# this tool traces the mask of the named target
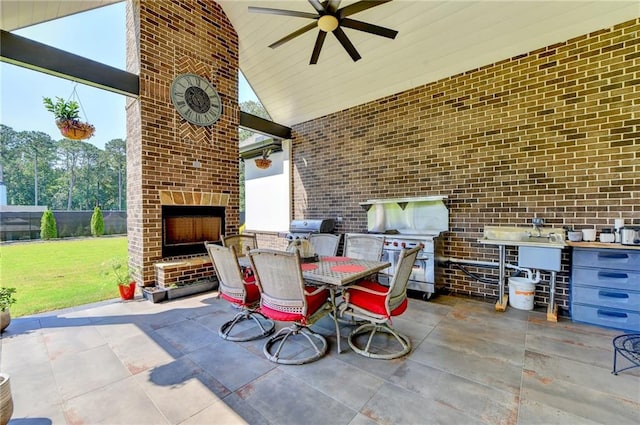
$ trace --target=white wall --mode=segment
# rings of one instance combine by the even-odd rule
[[[255,165],[254,159],[245,159],[245,229],[250,230],[287,232],[290,222],[290,214],[289,210],[290,200],[290,169],[289,165],[290,157],[290,141],[286,140],[282,142],[283,151],[271,154],[269,158],[272,162],[271,168],[264,170],[258,169]]]

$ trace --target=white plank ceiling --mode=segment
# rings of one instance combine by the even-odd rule
[[[305,0],[272,1],[268,0],[218,0],[238,33],[240,46],[240,67],[273,120],[284,125],[292,125],[460,73],[623,22],[640,16],[640,2],[634,1],[556,1],[468,1],[396,0],[350,16],[350,18],[397,30],[399,35],[393,40],[346,28],[345,32],[363,58],[354,63],[332,34],[327,37],[317,65],[308,65],[318,30],[314,29],[275,49],[268,48],[269,44],[312,22],[310,19],[247,12],[249,5],[314,13],[312,6]],[[2,29],[9,30],[102,6],[119,0],[64,1],[0,0]],[[357,0],[343,0],[339,7],[354,4]]]

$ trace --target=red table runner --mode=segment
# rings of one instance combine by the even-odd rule
[[[346,264],[344,265],[340,265],[332,266],[330,271],[337,272],[351,273],[360,272],[366,270],[366,267],[360,265],[350,264]]]
[[[328,262],[342,262],[349,261],[349,259],[348,257],[344,257],[331,256],[327,257],[323,257],[322,256],[321,261]]]

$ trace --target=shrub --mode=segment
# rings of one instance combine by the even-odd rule
[[[57,230],[56,221],[52,211],[48,208],[43,214],[41,220],[41,226],[40,233],[41,239],[47,240],[50,239],[57,238]]]
[[[16,299],[12,295],[16,292],[16,288],[10,288],[4,287],[0,289],[0,311],[4,311],[9,308],[12,304],[16,302]]]
[[[104,235],[105,227],[103,215],[99,207],[95,206],[90,222],[91,232],[92,236],[97,237]]]

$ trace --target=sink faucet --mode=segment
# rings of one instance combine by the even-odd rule
[[[541,228],[544,224],[544,219],[542,218],[541,218],[536,217],[532,218],[532,224],[536,233],[535,237],[540,237],[542,236],[541,232]],[[533,237],[534,235],[530,233],[530,236]]]

